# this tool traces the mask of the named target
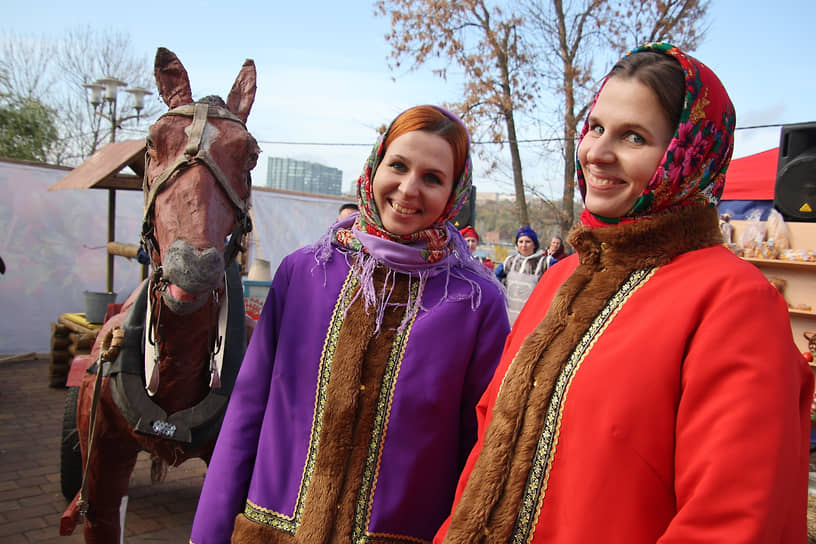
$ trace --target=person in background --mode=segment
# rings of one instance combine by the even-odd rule
[[[505,286],[508,300],[508,312],[511,325],[515,320],[536,285],[546,270],[548,265],[545,252],[540,249],[537,233],[530,226],[524,226],[517,233],[515,239],[517,252],[507,257],[501,265],[495,269],[495,273]]]
[[[476,437],[475,407],[497,364],[509,328],[502,289],[490,271],[472,258],[462,236],[450,222],[471,192],[470,141],[461,119],[438,106],[417,106],[400,114],[377,142],[356,185],[360,212],[332,225],[320,240],[287,256],[279,266],[238,375],[204,483],[190,537],[194,544],[277,542],[429,542],[450,510],[459,473]],[[461,338],[449,341],[452,326]]]
[[[472,226],[466,226],[459,231],[467,243],[468,247],[473,255],[485,265],[488,269],[493,270],[494,266],[493,260],[487,257],[483,258],[476,256],[475,252],[480,240],[478,234]]]
[[[567,256],[563,240],[561,237],[556,235],[552,237],[547,252],[547,267],[552,265],[561,260]]]
[[[338,215],[336,221],[339,221],[355,213],[359,213],[359,208],[357,204],[352,202],[348,202],[341,205],[339,209]]]
[[[470,226],[467,226],[459,230],[460,233],[467,243],[469,249],[472,254],[476,251],[476,249],[479,243],[479,237],[477,233],[474,228]]]
[[[610,71],[592,105],[578,145],[577,181],[586,208],[567,240],[577,251],[546,273],[514,325],[495,376],[478,407],[481,434],[461,478],[453,514],[434,539],[436,543],[520,542],[539,543],[623,542],[630,544],[697,542],[784,543],[805,542],[811,402],[814,376],[793,341],[786,303],[758,269],[723,247],[716,206],[722,193],[733,148],[735,112],[724,86],[708,67],[670,44],[647,44],[626,55]]]

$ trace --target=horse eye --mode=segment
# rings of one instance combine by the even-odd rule
[[[247,160],[246,166],[248,171],[253,169],[257,164],[259,157],[259,153],[257,152],[253,152],[248,155]]]

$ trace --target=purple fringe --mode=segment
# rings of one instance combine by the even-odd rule
[[[374,309],[376,316],[376,332],[380,329],[385,312],[388,307],[405,307],[407,311],[398,329],[402,331],[419,311],[429,311],[449,300],[453,301],[470,300],[471,311],[475,311],[481,305],[482,291],[479,282],[472,278],[472,274],[494,285],[503,293],[504,289],[492,271],[471,254],[466,242],[457,229],[448,223],[449,242],[452,247],[451,254],[440,262],[432,263],[421,269],[401,270],[393,266],[387,266],[379,261],[376,255],[360,250],[351,250],[334,243],[335,231],[339,228],[348,228],[347,221],[335,224],[310,247],[314,254],[315,268],[322,267],[324,272],[324,286],[326,281],[326,265],[333,257],[336,251],[343,255],[359,280],[360,287],[354,295],[347,308],[359,297],[363,297],[366,312]],[[439,274],[445,274],[445,286],[442,297],[438,301],[423,303],[424,288],[427,280]],[[390,299],[398,274],[406,274],[409,278],[409,299],[404,303],[392,303]],[[448,294],[451,278],[462,280],[470,286],[470,293],[454,297]],[[374,272],[379,264],[387,268],[385,281],[380,292],[376,291],[373,279]],[[416,297],[411,296],[413,284],[417,280],[419,284]]]

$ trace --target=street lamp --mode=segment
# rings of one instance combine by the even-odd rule
[[[134,118],[138,120],[145,103],[144,96],[154,94],[146,89],[139,87],[128,88],[124,91],[134,96],[133,108],[137,113],[117,119],[117,100],[120,87],[126,87],[127,83],[116,78],[106,77],[82,86],[90,91],[90,96],[89,100],[94,109],[95,114],[111,122],[111,132],[110,143],[115,142],[115,133],[120,123]],[[108,116],[99,111],[104,101],[109,104]]]
[[[128,83],[112,77],[106,77],[82,86],[90,92],[89,100],[94,109],[95,114],[109,121],[111,125],[110,143],[115,143],[116,131],[120,123],[134,118],[138,121],[140,113],[144,106],[144,97],[153,93],[146,89],[138,87],[128,88],[124,91],[134,96],[133,109],[137,112],[133,115],[117,118],[117,99],[120,87],[126,87]],[[108,191],[108,242],[113,242],[115,234],[115,189],[111,188]],[[106,288],[107,292],[113,292],[114,256],[108,251],[107,260],[107,269]],[[103,102],[108,102],[108,116],[101,111]]]

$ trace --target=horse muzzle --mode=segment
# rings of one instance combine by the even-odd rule
[[[163,291],[163,300],[170,310],[177,314],[189,314],[201,308],[207,301],[212,291],[221,287],[224,279],[224,256],[213,247],[200,250],[181,240],[176,240],[168,249],[162,259],[162,276],[169,286]]]

